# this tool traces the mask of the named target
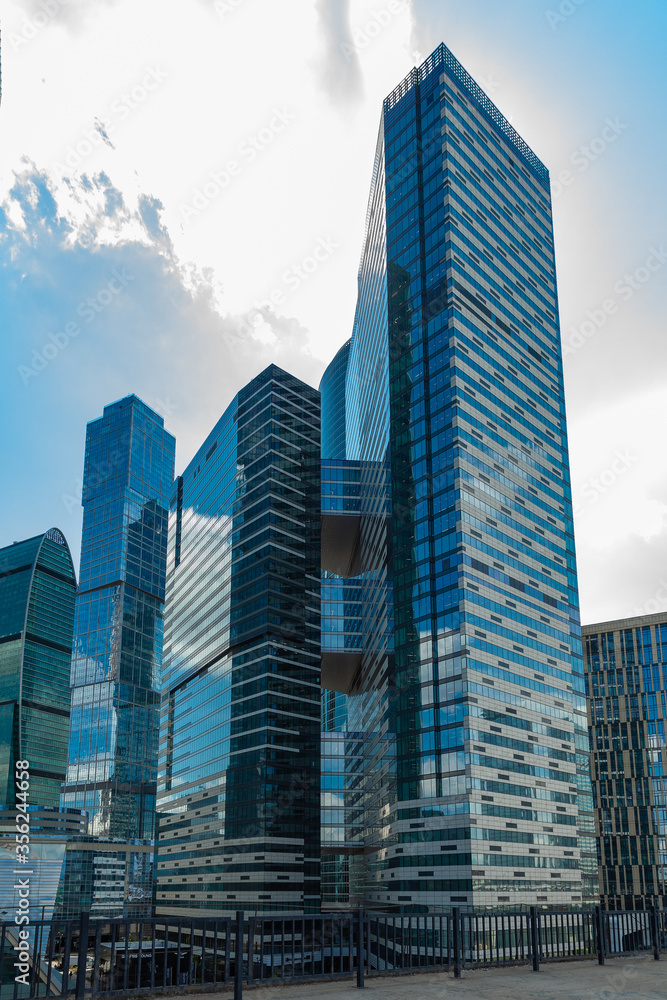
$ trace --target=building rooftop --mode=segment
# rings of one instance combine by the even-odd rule
[[[549,190],[549,173],[547,168],[446,46],[442,42],[435,51],[418,67],[413,68],[391,93],[386,98],[384,104],[385,113],[391,110],[416,84],[421,82],[436,69],[440,66],[447,72],[476,104],[494,126],[513,147],[517,153],[539,179],[545,188]]]

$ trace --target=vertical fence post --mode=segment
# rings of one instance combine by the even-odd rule
[[[605,965],[605,955],[604,914],[601,906],[596,906],[596,913],[597,947],[598,961],[599,965]]]
[[[539,914],[536,906],[530,906],[530,928],[532,956],[532,968],[534,972],[540,972],[540,944],[539,921]]]
[[[462,957],[461,912],[459,907],[454,907],[452,912],[453,926],[453,952],[454,978],[460,979],[462,974]]]
[[[650,908],[650,917],[653,942],[653,956],[656,961],[660,960],[660,919],[657,908],[654,903]]]
[[[365,960],[364,949],[364,917],[363,908],[359,907],[357,917],[357,982],[356,984],[358,988],[364,988],[364,964]]]
[[[81,911],[79,923],[79,937],[77,967],[76,992],[76,1000],[84,1000],[86,988],[86,972],[89,926],[89,911]],[[63,978],[65,978],[67,973],[63,968]]]
[[[253,980],[254,948],[255,922],[255,917],[249,917],[248,924],[248,981],[250,984]]]
[[[235,972],[234,995],[234,1000],[242,1000],[243,986],[243,947],[244,925],[244,911],[236,911],[236,933],[235,956]]]

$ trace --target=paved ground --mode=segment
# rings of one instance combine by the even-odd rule
[[[451,974],[443,973],[392,976],[368,979],[363,993],[351,981],[337,982],[314,982],[298,985],[251,987],[244,984],[244,996],[250,1000],[360,1000],[364,995],[370,1000],[455,1000],[597,1000],[664,1000],[667,996],[667,956],[657,963],[650,955],[636,958],[608,960],[603,968],[594,961],[544,964],[537,975],[528,966],[464,972],[462,980],[456,981]],[[218,994],[198,994],[198,998],[219,996],[228,1000],[230,991]]]

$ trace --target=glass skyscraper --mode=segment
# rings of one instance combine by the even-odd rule
[[[29,855],[30,883],[29,914],[34,919],[51,916],[65,856],[65,840],[68,834],[86,832],[86,820],[80,813],[59,811],[58,806],[61,783],[65,776],[70,705],[69,677],[76,587],[75,574],[67,542],[59,529],[53,528],[43,534],[0,549],[0,920],[13,920],[19,904],[16,863],[17,806],[27,805],[30,833]],[[15,766],[17,761],[28,761],[29,786],[24,799],[16,797]]]
[[[53,528],[43,534],[0,549],[0,802],[7,807],[15,806],[15,762],[27,759],[30,763],[30,800],[36,807],[58,807],[60,787],[65,775],[70,704],[69,677],[76,583],[72,560],[66,540],[58,529]]]
[[[359,465],[363,515],[346,560],[363,580],[363,646],[360,670],[348,681],[348,727],[364,734],[366,765],[362,797],[366,906],[419,910],[458,904],[479,907],[533,905],[568,907],[597,901],[597,877],[549,182],[547,169],[443,44],[387,97],[382,111],[359,277],[359,295],[346,375],[346,459]],[[390,504],[382,489],[389,468]]]
[[[320,906],[320,402],[318,392],[272,364],[238,393],[175,485],[171,499],[158,804],[159,825],[156,913],[205,916],[243,909],[258,912],[315,912]]]
[[[131,916],[149,913],[151,905],[166,561],[168,505],[174,474],[175,439],[164,428],[163,419],[134,395],[104,407],[103,416],[87,425],[82,500],[84,509],[80,578],[76,601],[71,671],[72,709],[66,780],[62,798],[62,806],[87,810],[90,840],[68,845],[63,901],[65,915],[87,907],[97,916]]]
[[[590,625],[583,628],[596,826],[600,867],[600,895],[603,905],[610,909],[642,909],[655,905],[664,909],[667,905],[667,749],[665,729],[667,717],[667,614],[655,614]]]
[[[355,571],[353,566],[340,565],[337,556],[339,547],[335,543],[341,532],[340,516],[344,517],[348,526],[345,536],[359,531],[361,512],[360,465],[345,460],[345,387],[350,345],[349,339],[340,349],[325,371],[320,382],[322,431],[321,512],[325,563],[328,549],[328,536],[332,528],[333,554],[330,563],[334,570],[322,568],[322,677],[321,822],[321,885],[323,910],[348,909],[363,900],[363,847],[359,798],[364,783],[363,733],[350,732],[348,725],[348,689],[351,676],[360,666],[363,629],[362,580],[340,574]],[[342,546],[343,553],[355,550],[353,546]]]

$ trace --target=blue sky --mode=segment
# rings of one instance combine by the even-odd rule
[[[3,99],[0,109],[0,312],[2,467],[0,546],[57,525],[65,532],[78,564],[81,518],[79,497],[86,423],[114,399],[134,391],[160,412],[177,439],[177,472],[182,469],[240,386],[272,360],[315,385],[330,357],[351,332],[359,255],[381,100],[411,68],[444,40],[551,171],[583,620],[589,622],[667,609],[667,456],[665,437],[667,226],[663,66],[667,7],[657,0],[628,4],[610,0],[310,0],[184,0],[176,6],[153,0],[7,0],[2,23]]]

